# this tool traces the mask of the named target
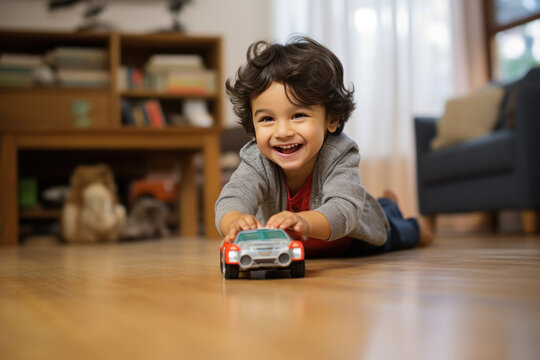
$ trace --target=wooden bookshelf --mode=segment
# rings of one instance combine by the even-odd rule
[[[213,94],[179,94],[150,90],[126,90],[120,92],[120,97],[133,98],[146,98],[179,99],[204,99],[215,100],[217,95]]]
[[[17,187],[19,175],[29,173],[38,179],[54,176],[64,178],[66,183],[75,164],[55,164],[55,158],[66,161],[60,156],[50,158],[50,170],[45,166],[37,166],[34,175],[32,166],[21,162],[20,152],[50,152],[58,155],[65,151],[93,151],[103,155],[102,163],[116,152],[135,152],[131,166],[124,164],[113,168],[115,176],[126,177],[138,172],[125,169],[142,167],[139,157],[143,156],[148,159],[147,163],[168,161],[181,167],[183,175],[178,206],[180,210],[180,233],[187,236],[198,234],[200,206],[203,212],[204,233],[208,236],[217,236],[214,224],[213,205],[220,192],[219,157],[219,138],[223,125],[222,49],[220,37],[203,37],[174,34],[70,33],[0,30],[0,55],[8,53],[43,55],[58,47],[99,48],[106,52],[106,70],[109,80],[108,85],[100,87],[64,87],[55,83],[20,87],[0,85],[0,199],[0,244],[18,244],[18,221],[31,219],[58,218],[58,211],[18,210]],[[215,91],[204,93],[175,93],[152,89],[125,89],[119,83],[120,72],[127,66],[142,68],[154,54],[173,54],[196,55],[201,58],[205,68],[215,72]],[[167,126],[163,128],[125,126],[122,122],[121,104],[123,100],[134,101],[158,100],[165,108],[181,108],[184,100],[197,99],[205,102],[212,120],[211,127],[181,126]],[[77,129],[72,109],[74,101],[83,101],[89,108],[90,126]],[[193,160],[196,153],[202,153],[204,158],[202,191],[204,203],[198,204],[196,176]]]
[[[61,214],[61,210],[41,209],[25,209],[19,211],[19,218],[22,219],[51,219],[56,220],[60,219]]]

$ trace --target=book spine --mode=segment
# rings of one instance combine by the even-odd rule
[[[137,123],[134,116],[133,111],[133,107],[130,101],[123,99],[121,104],[122,124],[132,126],[137,126]]]
[[[148,125],[145,123],[145,119],[144,114],[140,105],[141,104],[133,104],[132,107],[132,113],[135,120],[136,125],[139,127],[144,127]]]
[[[150,123],[152,127],[159,128],[164,128],[166,124],[165,120],[161,106],[157,100],[147,100],[144,104],[146,111],[149,116]]]

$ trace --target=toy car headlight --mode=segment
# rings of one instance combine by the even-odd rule
[[[239,256],[240,252],[239,251],[231,250],[228,252],[228,256],[229,262],[238,262],[239,260]]]
[[[298,247],[292,249],[292,255],[293,259],[300,259],[302,255],[302,249]]]

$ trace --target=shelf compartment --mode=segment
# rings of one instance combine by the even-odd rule
[[[46,89],[15,89],[8,91],[1,91],[0,102],[0,127],[73,127],[75,122],[71,107],[77,102],[83,102],[89,107],[88,116],[91,120],[91,127],[109,127],[110,98],[107,91],[88,90]]]

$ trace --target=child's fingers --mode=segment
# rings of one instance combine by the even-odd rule
[[[298,216],[298,222],[295,224],[294,229],[297,232],[304,235],[308,233],[309,231],[309,225],[306,221],[302,216]]]
[[[294,221],[291,221],[291,223],[285,227],[280,227],[283,229],[290,228],[296,232],[301,233],[299,234],[304,234],[306,230],[306,226],[304,222],[301,218],[297,217],[295,217]]]
[[[224,238],[224,241],[233,242],[236,237],[237,233],[242,230],[242,229],[237,222],[236,224],[232,225],[227,233]]]
[[[285,217],[277,227],[284,229],[291,227],[293,227],[297,222],[297,220],[295,218],[291,217]]]
[[[260,222],[253,216],[247,216],[249,217],[244,217],[239,220],[238,225],[240,226],[241,230],[247,230],[254,229],[260,227]]]
[[[229,225],[229,230],[224,236],[224,241],[233,242],[238,232],[245,230],[249,230],[263,227],[259,220],[255,216],[249,215],[245,215],[247,216],[242,216],[237,219]]]
[[[255,217],[254,216],[256,227],[257,228],[262,228],[263,226],[261,222]]]
[[[266,227],[271,228],[278,228],[280,223],[281,223],[281,214],[276,214],[269,218],[269,219],[266,224]]]
[[[224,240],[226,242],[230,242],[234,241],[234,240],[236,236],[237,231],[234,229],[232,229],[225,235]]]
[[[293,230],[299,233],[303,234],[305,230],[305,225],[301,220],[294,225]]]
[[[258,219],[254,216],[251,216],[249,220],[250,226],[252,229],[257,228],[263,227],[262,226],[262,225]]]
[[[284,229],[291,229],[301,234],[305,234],[307,231],[307,225],[305,221],[302,217],[297,215],[298,214],[285,212],[276,215],[270,219],[267,225],[269,227],[274,227]]]
[[[279,228],[283,229],[290,228],[294,227],[298,220],[297,219],[295,215],[287,213],[281,213],[275,215],[270,218],[267,224],[267,227],[274,228]]]

